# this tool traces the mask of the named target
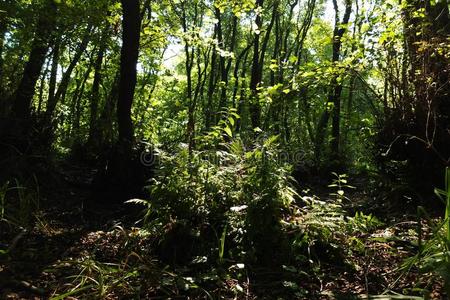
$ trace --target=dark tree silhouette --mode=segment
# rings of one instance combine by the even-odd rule
[[[120,72],[119,95],[117,106],[117,114],[119,138],[119,143],[129,149],[126,150],[131,150],[131,146],[134,138],[133,127],[131,116],[131,110],[136,82],[136,67],[138,58],[140,34],[140,23],[141,25],[139,2],[138,0],[122,0],[123,16],[123,41],[121,53]]]

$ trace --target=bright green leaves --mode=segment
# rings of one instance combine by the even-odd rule
[[[380,36],[379,40],[379,44],[382,45],[395,41],[397,38],[398,34],[396,33],[394,28],[387,28]]]
[[[365,23],[361,25],[361,33],[366,33],[370,30],[371,26],[370,24],[366,23]]]
[[[279,67],[277,63],[276,65],[276,62],[272,62],[269,66],[269,69],[274,72],[278,70]]]
[[[258,87],[259,104],[261,105],[265,105],[273,103],[275,100],[280,98],[281,97],[286,96],[292,91],[290,87],[285,86],[285,84],[280,83],[273,86],[263,87]]]
[[[298,62],[298,57],[293,55],[292,54],[289,58],[289,62],[292,64],[294,64]]]
[[[266,89],[266,91],[268,95],[275,95],[279,94],[280,89],[283,87],[283,84],[279,83],[281,84],[274,85],[276,86],[271,86]]]
[[[231,128],[227,126],[228,127],[224,127],[223,130],[229,137],[232,137],[233,136]]]
[[[255,7],[255,1],[253,0],[245,0],[241,1],[237,0],[217,0],[219,1],[215,1],[214,6],[222,13],[226,12],[227,10],[231,10],[234,15],[238,17],[240,17],[251,10]]]
[[[232,138],[234,136],[233,133],[236,127],[237,122],[240,118],[235,109],[231,108],[222,112],[222,116],[217,125],[212,127],[210,131],[205,135],[198,138],[199,143],[200,143],[205,147],[217,144],[223,141],[224,137]]]
[[[331,78],[335,78],[338,83],[345,81],[352,74],[349,71],[349,65],[347,61],[333,63],[327,62],[320,64],[309,63],[300,67],[298,71],[295,75],[295,86],[293,83],[293,89],[298,89],[302,86],[307,85],[313,87],[328,84]],[[351,66],[356,69],[358,66]]]
[[[227,118],[227,119],[229,123],[230,124],[232,125],[230,126],[234,126],[235,124],[236,123],[234,118],[232,117],[234,116],[231,116]]]
[[[326,102],[326,110],[330,112],[332,111],[334,107],[334,103],[332,102]]]

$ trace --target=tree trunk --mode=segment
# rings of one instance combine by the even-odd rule
[[[55,41],[53,48],[52,62],[50,78],[49,85],[48,97],[47,102],[47,112],[48,110],[48,105],[52,103],[55,103],[55,92],[56,88],[57,74],[59,62],[60,48],[61,39],[59,36]]]
[[[44,89],[46,85],[46,82],[47,74],[49,70],[49,62],[47,62],[43,73],[41,76],[39,90],[38,104],[37,111],[37,115],[40,116],[41,116],[42,106],[44,99]]]
[[[99,136],[98,137],[100,149],[105,148],[106,143],[111,143],[113,139],[113,118],[114,109],[116,106],[118,95],[119,84],[120,76],[120,72],[117,73],[113,82],[108,96],[105,101],[103,109],[98,121],[98,125],[99,127],[98,132]]]
[[[120,72],[118,88],[118,96],[116,116],[117,116],[118,134],[118,141],[110,154],[100,150],[98,160],[101,165],[101,170],[97,176],[96,183],[95,193],[98,193],[99,201],[106,200],[109,202],[114,201],[123,201],[135,197],[142,197],[142,188],[146,179],[145,167],[139,159],[135,159],[133,155],[134,137],[134,132],[131,114],[137,80],[137,65],[139,53],[141,22],[140,0],[121,0],[123,13],[122,24],[122,44],[120,60]]]
[[[252,95],[250,106],[251,121],[253,128],[260,127],[261,125],[261,107],[259,103],[258,86],[262,81],[264,61],[269,39],[270,39],[270,34],[276,18],[279,1],[277,0],[273,2],[273,8],[272,13],[271,20],[266,30],[266,33],[262,45],[260,45],[260,33],[255,33],[254,46],[253,61],[251,73],[250,88]],[[259,13],[256,18],[255,23],[260,31],[262,27],[262,19]],[[264,0],[257,0],[256,7],[260,7],[262,8]]]
[[[317,126],[315,144],[315,153],[316,163],[319,164],[321,157],[323,144],[326,133],[326,129],[329,119],[331,110],[329,106],[330,102],[332,105],[333,118],[332,129],[332,139],[331,143],[332,159],[338,160],[340,155],[339,151],[340,129],[340,108],[341,104],[340,97],[342,90],[342,83],[338,83],[338,75],[334,75],[331,80],[330,84],[331,88],[328,97],[327,105],[324,112],[322,114]],[[350,0],[346,0],[345,12],[342,21],[339,21],[339,13],[337,0],[333,0],[335,12],[335,26],[333,34],[332,55],[332,61],[335,65],[340,59],[340,53],[342,42],[342,37],[346,30],[344,26],[348,24],[350,16],[352,4]]]
[[[90,100],[90,108],[89,131],[89,135],[88,139],[87,144],[95,148],[100,145],[98,137],[99,137],[99,133],[98,114],[98,109],[100,97],[100,86],[102,79],[102,65],[104,56],[106,49],[106,31],[102,36],[100,40],[100,47],[98,51],[96,60],[94,66],[94,78]]]
[[[137,72],[136,68],[139,54],[140,26],[141,25],[139,0],[121,0],[123,11],[123,30],[120,69],[119,96],[117,106],[117,115],[119,139],[119,145],[124,146],[125,151],[130,152],[134,137],[133,126],[131,116],[131,111],[137,78]]]
[[[4,16],[0,16],[0,98],[3,102],[3,61],[4,41],[7,30],[7,22],[5,17]]]
[[[92,26],[90,25],[86,28],[86,32],[82,40],[77,49],[73,58],[63,76],[54,97],[49,98],[49,100],[53,100],[47,103],[46,116],[46,122],[49,127],[51,127],[51,123],[57,103],[65,98],[65,95],[70,82],[71,76],[74,69],[78,63],[83,54],[86,49],[90,39]]]
[[[260,45],[260,35],[262,27],[262,19],[260,13],[256,17],[255,23],[259,32],[255,32],[254,36],[253,47],[253,53],[251,73],[250,86],[249,86],[251,93],[250,113],[251,121],[253,128],[260,127],[260,118],[261,108],[259,104],[258,94],[257,89],[258,85],[261,81],[262,75],[262,70],[259,65],[260,61],[259,51]],[[255,7],[262,8],[264,0],[257,0]]]
[[[211,61],[211,66],[209,76],[208,88],[207,93],[207,101],[205,109],[205,128],[208,132],[210,128],[212,123],[212,119],[213,111],[212,113],[213,101],[213,95],[216,83],[216,70],[217,54],[217,50],[215,45],[212,46]],[[218,24],[215,24],[214,29],[214,39],[217,35],[218,27]]]
[[[227,97],[227,92],[229,80],[229,74],[231,67],[232,61],[234,61],[230,58],[228,58],[228,62],[225,68],[222,72],[222,80],[224,83],[223,87],[222,87],[220,100],[221,104],[220,107],[223,107],[227,105],[226,101]],[[236,45],[237,39],[237,32],[238,18],[235,16],[233,16],[232,25],[232,29],[229,52],[234,53]]]
[[[35,93],[35,87],[45,60],[45,57],[49,48],[49,43],[55,24],[57,6],[52,0],[48,0],[47,3],[40,13],[38,23],[36,29],[36,34],[31,49],[28,61],[25,66],[23,76],[15,93],[13,106],[12,107],[12,115],[19,121],[25,121],[29,119],[31,115],[31,105],[33,97]]]
[[[227,77],[227,73],[225,61],[225,58],[222,54],[219,58],[220,81],[220,93],[218,107],[215,121],[216,125],[220,118],[220,114],[222,110],[226,105],[226,99]],[[223,39],[222,18],[221,20],[222,15],[219,9],[216,8],[216,17],[218,20],[217,27],[218,25],[218,40],[219,48],[225,49],[224,38]]]
[[[195,111],[196,105],[195,100],[193,96],[192,71],[194,63],[194,50],[191,46],[188,40],[185,40],[184,50],[186,55],[185,66],[187,80],[186,95],[187,100],[188,104],[188,111],[187,134],[189,154],[191,155],[195,147]],[[182,13],[181,19],[182,23],[183,32],[187,35],[189,30],[188,25],[185,2],[183,2]]]
[[[329,103],[333,103],[332,135],[331,146],[332,155],[332,159],[339,160],[340,158],[340,125],[341,105],[341,101],[342,83],[338,82],[336,75],[332,80],[331,86],[334,88],[328,99]],[[333,63],[338,62],[340,59],[341,48],[342,42],[341,43],[342,37],[346,31],[345,26],[348,25],[350,14],[351,14],[352,2],[351,0],[346,0],[345,7],[345,11],[342,22],[336,21],[333,37]],[[336,13],[336,20],[338,20],[338,16],[337,0],[334,0],[334,4]]]
[[[249,53],[250,48],[252,47],[252,43],[249,43],[245,49],[240,53],[236,60],[233,72],[234,85],[233,88],[233,94],[232,99],[234,108],[238,108],[239,104],[236,102],[237,98],[237,94],[239,86],[239,78],[240,80],[239,73],[239,69],[241,62],[242,61],[246,62],[247,61],[247,57]]]
[[[80,124],[83,107],[82,103],[84,98],[83,97],[86,83],[89,78],[91,71],[93,63],[92,59],[92,55],[91,54],[91,58],[81,82],[80,88],[79,88],[77,93],[74,94],[75,100],[75,114],[73,122],[73,130],[72,130],[74,134],[78,134],[80,128]]]

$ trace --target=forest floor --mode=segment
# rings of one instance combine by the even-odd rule
[[[235,277],[231,266],[225,276],[219,271],[209,273],[195,266],[172,267],[166,266],[148,249],[153,242],[151,235],[146,235],[133,225],[133,217],[127,216],[124,206],[94,205],[88,203],[91,181],[95,172],[91,169],[64,163],[58,167],[58,173],[52,178],[47,178],[40,192],[41,208],[33,213],[35,222],[31,228],[19,230],[4,222],[0,224],[0,249],[8,248],[8,253],[0,253],[0,299],[114,299],[135,298],[136,293],[145,299],[343,299],[361,299],[369,295],[394,294],[420,294],[423,289],[430,291],[431,299],[441,299],[441,285],[425,274],[420,274],[414,269],[407,271],[399,269],[403,261],[417,251],[414,245],[417,241],[417,223],[414,216],[386,213],[379,217],[385,224],[370,233],[361,233],[347,239],[356,243],[342,256],[343,261],[321,260],[313,276],[293,266],[283,266],[279,268],[248,267]],[[356,181],[356,191],[347,195],[352,201],[348,208],[349,214],[366,207],[370,197],[364,191],[365,180]],[[205,278],[209,275],[209,283],[202,284],[198,277]],[[321,193],[328,193],[328,189],[324,186]],[[383,211],[382,208],[370,208],[374,211]],[[376,299],[395,299],[386,296]]]

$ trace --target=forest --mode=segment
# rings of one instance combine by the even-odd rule
[[[450,27],[449,0],[4,0],[0,1],[0,299],[450,299]]]

